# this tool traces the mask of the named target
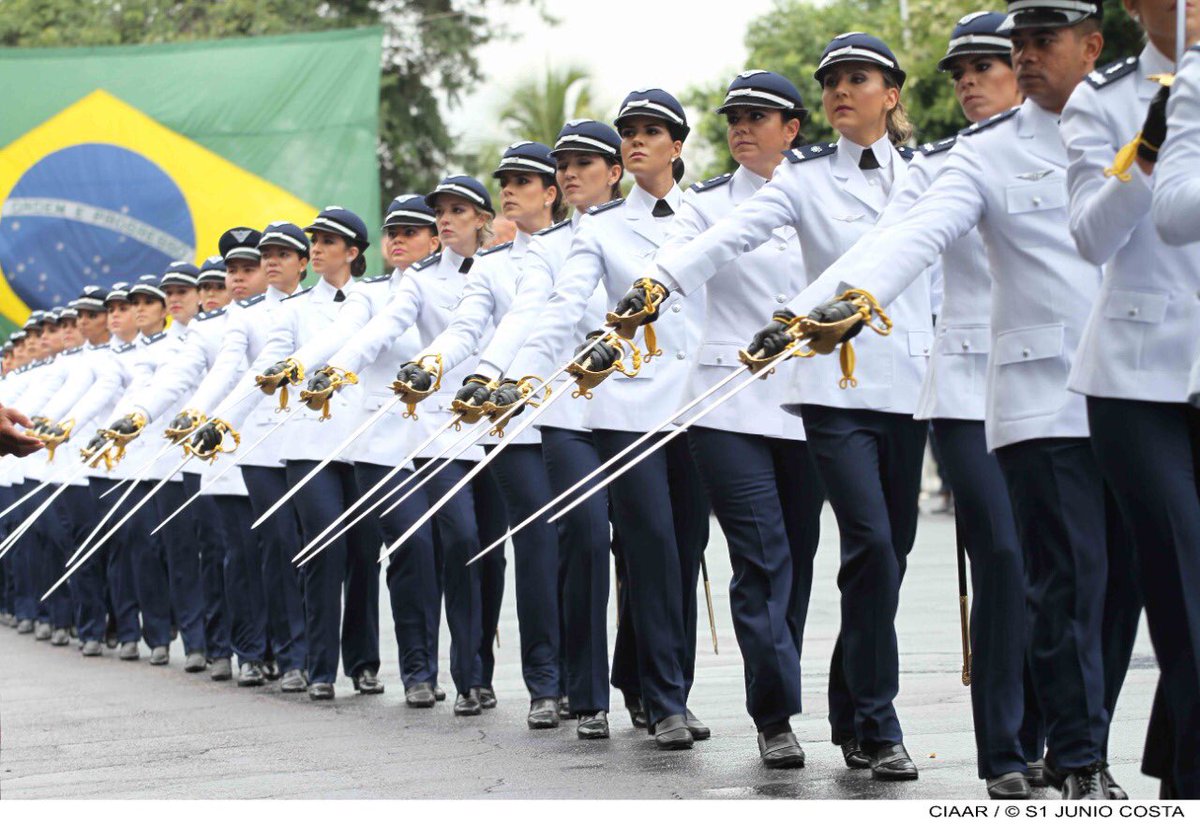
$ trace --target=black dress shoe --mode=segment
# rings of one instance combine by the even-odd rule
[[[297,693],[306,691],[309,684],[306,673],[299,669],[292,669],[284,673],[280,681],[280,689],[282,693]]]
[[[431,685],[425,682],[420,682],[406,688],[405,693],[405,699],[407,706],[415,708],[431,708],[435,705],[436,701]]]
[[[1030,784],[1025,774],[1018,771],[1012,771],[995,777],[986,779],[986,786],[989,798],[1000,800],[1021,800],[1030,798],[1032,792]]]
[[[711,729],[705,725],[694,715],[690,709],[685,709],[685,718],[687,726],[692,735],[694,741],[708,740],[711,736]]]
[[[606,711],[601,710],[594,713],[583,713],[578,716],[577,733],[578,738],[586,740],[608,739],[610,734]]]
[[[478,688],[480,706],[484,709],[494,709],[497,705],[497,698],[494,689],[488,686]]]
[[[843,758],[847,768],[854,770],[859,769],[866,769],[870,767],[870,762],[866,755],[862,750],[856,738],[840,743]]]
[[[261,669],[261,665],[256,662],[241,662],[237,682],[238,687],[255,687],[262,686],[264,682],[264,677]]]
[[[1062,795],[1063,800],[1108,800],[1108,787],[1104,775],[1104,764],[1097,762],[1072,771],[1066,774],[1063,784]]]
[[[1043,774],[1047,785],[1057,790],[1062,790],[1064,785],[1065,775],[1056,768],[1048,756],[1043,761]]]
[[[758,745],[764,766],[771,768],[803,768],[805,764],[805,754],[792,731],[789,729],[769,736],[761,731],[758,735]]]
[[[918,776],[917,769],[902,743],[881,745],[872,752],[867,753],[873,778],[882,781],[898,781],[917,780]]]
[[[1106,765],[1103,771],[1103,776],[1106,786],[1108,799],[1113,800],[1128,800],[1129,796],[1123,789],[1114,779],[1109,768]]]
[[[634,728],[641,729],[648,729],[648,717],[646,713],[644,705],[640,698],[634,703],[627,702],[626,707],[630,714],[631,722]]]
[[[558,702],[556,698],[541,698],[532,700],[527,718],[527,723],[530,729],[547,729],[559,727]]]
[[[353,677],[352,679],[355,690],[362,694],[382,694],[385,690],[384,684],[379,680],[375,671],[369,668],[365,668],[358,675]]]
[[[478,689],[473,688],[466,694],[459,694],[456,699],[453,710],[456,716],[477,716],[481,714],[482,710],[479,699],[479,694]]]
[[[435,684],[433,688],[434,695],[437,702],[442,702],[446,700],[446,692],[439,686]]]
[[[571,712],[568,696],[560,696],[557,702],[557,709],[559,720],[567,720],[572,719],[575,715]]]
[[[280,679],[282,674],[277,660],[271,659],[262,663],[262,671],[265,679],[269,681],[275,681]]]
[[[327,700],[333,700],[335,697],[335,689],[333,683],[313,683],[308,688],[308,695],[310,699],[314,701]]]
[[[655,724],[653,731],[655,742],[659,749],[671,750],[692,749],[694,742],[694,738],[687,724],[685,715],[675,714],[666,717]]]
[[[1029,785],[1033,788],[1043,788],[1049,785],[1045,773],[1045,762],[1041,759],[1038,760],[1027,764],[1027,778]]]

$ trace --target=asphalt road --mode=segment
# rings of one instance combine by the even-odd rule
[[[825,687],[838,614],[836,527],[827,509],[803,659],[805,712],[792,721],[809,759],[805,770],[771,771],[759,766],[753,726],[745,712],[742,662],[733,634],[726,591],[731,572],[723,539],[714,524],[708,556],[713,581],[720,653],[714,655],[703,615],[692,708],[713,730],[713,737],[687,752],[661,753],[643,732],[634,730],[618,702],[611,717],[613,737],[605,742],[579,742],[572,721],[557,730],[534,732],[526,728],[527,697],[520,677],[512,583],[504,604],[497,672],[498,708],[474,719],[455,719],[448,701],[429,711],[405,708],[386,601],[382,604],[385,696],[356,697],[347,678],[337,682],[338,700],[327,704],[280,693],[277,686],[245,690],[182,672],[182,650],[177,642],[167,669],[136,663],[121,662],[111,652],[99,659],[82,659],[74,646],[58,648],[0,629],[0,798],[163,798],[243,799],[258,798],[851,798],[976,799],[986,795],[976,775],[968,690],[962,686],[952,519],[941,514],[923,517],[906,578],[898,621],[902,669],[898,709],[909,749],[921,771],[919,781],[894,786],[872,781],[866,772],[845,770],[838,749],[828,743]],[[1112,728],[1110,757],[1115,775],[1134,798],[1157,798],[1157,783],[1139,773],[1137,766],[1157,673],[1144,622]]]

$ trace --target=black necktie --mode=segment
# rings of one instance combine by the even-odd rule
[[[864,149],[860,158],[859,168],[863,170],[879,169],[880,165],[872,149],[868,147]]]
[[[674,211],[664,198],[656,201],[656,202],[652,210],[652,216],[656,217],[669,217],[673,215]]]
[[[472,266],[473,262],[473,257],[467,257],[463,259],[461,265],[460,263],[459,273],[465,274],[469,272]]]
[[[335,294],[333,301],[336,302],[343,302],[346,297],[344,293],[341,289],[338,289]]]

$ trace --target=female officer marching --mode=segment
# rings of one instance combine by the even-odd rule
[[[677,440],[613,484],[610,494],[625,556],[642,694],[658,747],[665,749],[691,748],[695,739],[707,737],[709,731],[686,708],[694,668],[695,632],[695,593],[700,557],[707,542],[707,501],[685,441]],[[512,376],[550,375],[598,284],[603,285],[613,303],[661,243],[683,196],[675,183],[682,174],[681,146],[689,131],[683,108],[673,96],[660,89],[641,89],[625,97],[616,119],[625,168],[636,177],[629,198],[591,209],[576,231],[569,256],[555,278],[554,292],[526,342],[507,370]],[[674,316],[658,342],[661,352],[634,378],[616,377],[606,383],[589,405],[586,420],[602,457],[609,457],[634,441],[675,407],[686,376],[686,362],[698,342],[699,308],[695,301],[676,302],[659,310]],[[607,368],[616,352],[603,343],[587,355],[591,369]]]
[[[902,733],[892,702],[898,689],[899,668],[894,623],[900,584],[915,534],[920,475],[927,426],[913,419],[932,335],[928,277],[922,277],[892,306],[893,334],[861,343],[858,384],[853,391],[840,390],[834,361],[807,363],[796,370],[797,393],[803,402],[784,407],[802,415],[808,444],[838,520],[841,536],[842,626],[831,667],[830,714],[834,742],[841,745],[848,767],[869,767],[879,780],[912,780],[918,774],[902,743]],[[739,255],[764,243],[779,226],[795,226],[809,273],[818,273],[840,256],[875,222],[906,176],[905,159],[895,147],[912,133],[899,98],[905,75],[887,44],[869,34],[851,33],[838,36],[827,46],[816,72],[827,117],[840,134],[838,142],[790,150],[771,182],[691,242],[657,257],[656,277],[667,290],[692,294]],[[792,314],[776,308],[776,323],[767,333],[780,336]],[[751,352],[763,349],[762,333],[751,345]]]

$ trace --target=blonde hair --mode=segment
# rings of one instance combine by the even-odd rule
[[[486,210],[476,206],[474,207],[477,214],[485,217],[485,224],[477,230],[476,239],[478,248],[483,249],[488,247],[494,237],[493,223],[494,215]]]
[[[898,97],[896,106],[888,111],[886,117],[886,125],[889,141],[895,146],[900,146],[909,142],[915,133],[915,129],[909,118],[902,99]],[[900,86],[889,72],[883,72],[884,80],[886,87],[900,90]]]

